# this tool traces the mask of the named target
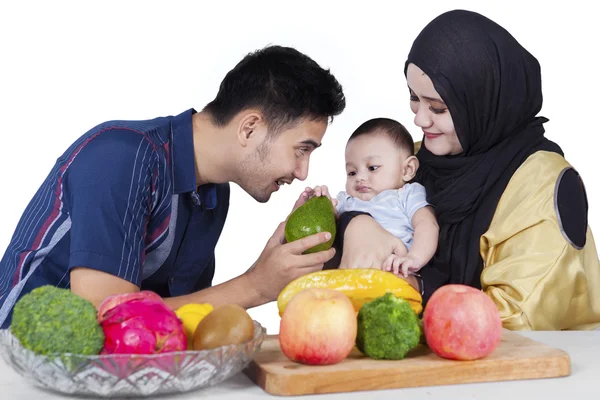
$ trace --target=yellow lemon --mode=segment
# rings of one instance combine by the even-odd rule
[[[188,350],[192,349],[194,333],[200,321],[214,309],[212,305],[207,303],[201,304],[190,303],[178,308],[175,312],[181,321],[184,327],[188,341]]]

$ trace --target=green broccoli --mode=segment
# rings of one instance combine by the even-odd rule
[[[377,359],[403,359],[407,353],[419,344],[422,330],[417,316],[405,299],[395,297],[392,293],[388,293],[362,306],[357,317],[358,326],[356,344],[358,349],[370,358]]]
[[[46,285],[35,289],[21,298],[15,305],[10,330],[23,346],[37,354],[46,355],[55,353],[62,354],[67,353],[83,355],[98,355],[104,344],[104,334],[103,330],[97,321],[97,312],[92,303],[66,289],[61,289],[50,285]]]

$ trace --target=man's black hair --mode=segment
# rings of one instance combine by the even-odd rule
[[[274,135],[283,128],[293,124],[301,118],[330,121],[344,110],[346,103],[342,87],[328,69],[324,69],[306,55],[293,48],[278,46],[269,46],[246,55],[226,76],[221,83],[217,97],[205,106],[204,110],[211,116],[214,124],[221,127],[229,123],[236,114],[248,108],[257,108],[264,116],[270,135]]]

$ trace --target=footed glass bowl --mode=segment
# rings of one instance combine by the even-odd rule
[[[42,388],[66,394],[102,397],[144,397],[162,394],[182,393],[215,385],[242,371],[249,363],[260,348],[267,330],[254,320],[254,338],[245,344],[224,346],[212,350],[171,352],[162,354],[144,355],[106,355],[86,356],[71,354],[65,354],[53,356],[40,356],[23,347],[9,330],[0,330],[0,355],[13,369],[31,383]]]

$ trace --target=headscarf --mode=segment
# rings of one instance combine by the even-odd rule
[[[483,268],[483,261],[480,254],[480,237],[488,229],[501,196],[514,173],[531,154],[541,150],[563,154],[559,146],[545,138],[543,124],[549,120],[537,115],[542,105],[541,72],[539,63],[508,31],[486,17],[471,11],[455,10],[439,15],[425,27],[414,42],[405,65],[405,73],[410,63],[415,64],[432,80],[434,87],[448,107],[463,153],[452,156],[436,156],[422,146],[417,154],[420,164],[415,180],[426,187],[429,202],[434,205],[440,228],[438,249],[432,260],[421,271],[425,287],[424,302],[438,288],[444,284],[457,283],[481,288],[480,276]]]

